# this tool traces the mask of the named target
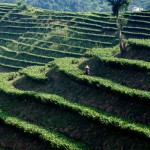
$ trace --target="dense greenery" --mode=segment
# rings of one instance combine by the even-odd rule
[[[27,76],[27,77],[40,82],[48,80],[47,79],[46,75],[45,75],[47,70],[51,70],[47,67],[39,66],[30,66],[32,67],[28,67],[23,69],[18,72],[21,74],[23,74]]]
[[[38,126],[22,120],[16,117],[9,115],[1,110],[0,111],[0,122],[4,122],[6,125],[10,125],[11,127],[15,127],[21,130],[26,133],[28,133],[32,135],[34,135],[50,143],[51,147],[56,148],[54,149],[68,150],[66,149],[75,150],[82,150],[87,149],[87,147],[81,144],[69,139],[62,135],[56,132],[52,131],[45,130],[44,128]]]
[[[115,17],[116,15],[116,25],[118,29],[119,44],[120,46],[121,55],[123,56],[124,51],[125,51],[123,43],[122,30],[122,24],[120,18],[120,14],[123,10],[124,11],[128,10],[129,5],[131,2],[131,0],[116,0],[118,1],[114,0],[115,1],[111,0],[107,0],[112,9],[112,12]]]
[[[19,129],[22,134],[21,140],[25,141],[24,131],[31,137],[40,137],[42,141],[50,142],[56,149],[83,149],[88,147],[94,149],[142,149],[137,144],[144,145],[146,139],[146,143],[150,148],[150,105],[150,79],[149,75],[150,69],[150,60],[149,51],[150,47],[148,39],[140,39],[150,37],[150,22],[149,11],[138,12],[134,13],[126,13],[123,17],[124,21],[128,20],[126,26],[124,26],[123,31],[128,40],[127,45],[127,55],[122,58],[119,51],[118,38],[116,33],[117,29],[115,21],[115,17],[108,13],[81,13],[48,11],[31,7],[18,3],[19,8],[14,5],[0,5],[1,28],[0,35],[0,121],[9,128],[16,130]],[[9,142],[15,140],[18,142],[14,145],[21,145],[16,139],[11,138],[9,132],[7,138],[3,137],[3,132],[0,136],[0,148],[2,143],[6,143],[2,147],[12,147]],[[85,75],[85,65],[90,65],[90,75]],[[84,4],[83,9],[74,11],[84,11],[85,2],[77,1]],[[67,1],[63,1],[61,7]],[[46,0],[43,4],[47,4]],[[18,72],[10,72],[18,70]],[[67,2],[66,7],[69,7]],[[89,0],[88,2],[94,2]],[[91,11],[95,11],[96,8]]]
[[[27,4],[41,8],[49,9],[53,10],[66,11],[81,11],[79,12],[86,11],[93,11],[91,12],[98,11],[110,11],[110,9],[106,1],[107,0],[88,0],[84,1],[80,0],[63,0],[65,1],[59,0],[55,1],[51,0],[45,0],[47,1],[39,0],[32,0],[34,1],[28,0],[21,0]],[[143,7],[145,9],[150,9],[150,2],[149,2],[145,0],[133,0],[131,7],[132,6],[136,6]],[[17,0],[0,0],[0,2],[7,3],[15,3],[19,1]]]
[[[23,2],[25,2],[27,4],[37,7],[47,9],[62,11],[81,11],[79,12],[86,11],[102,11],[100,10],[106,11],[110,9],[108,8],[107,4],[105,4],[104,0],[88,0],[84,1],[80,0],[63,0],[65,1],[59,0],[55,1],[51,0],[45,0],[47,1],[40,0],[36,1],[38,0],[29,1],[31,0],[23,0]],[[0,2],[9,3],[15,3],[18,1],[16,0],[0,0]]]
[[[58,107],[62,107],[66,108],[70,111],[76,112],[82,116],[83,116],[92,120],[96,120],[103,124],[108,125],[113,127],[117,127],[119,129],[125,130],[132,133],[137,133],[137,134],[149,139],[150,135],[150,129],[149,127],[142,124],[137,123],[130,120],[124,119],[97,109],[89,107],[76,103],[75,103],[70,100],[64,99],[64,98],[57,95],[52,94],[40,93],[41,92],[23,91],[19,90],[12,86],[10,82],[7,81],[9,80],[16,77],[17,74],[15,73],[11,73],[13,74],[0,74],[0,75],[4,78],[0,79],[0,91],[6,93],[10,95],[12,95],[21,99],[24,97],[25,97],[29,100],[30,99],[41,101],[46,104],[51,103],[57,106]],[[70,68],[70,64],[67,62],[71,60],[72,59],[64,59],[66,61],[62,62],[61,58],[54,62],[56,63],[61,71],[68,71],[68,74],[72,73],[77,75],[76,77],[79,78],[77,77],[81,78],[78,80],[82,80],[81,77],[78,76],[78,72],[79,73],[83,72],[78,70],[77,68],[71,70]],[[66,146],[68,146],[70,150],[71,148],[70,144],[66,143],[65,147]],[[88,84],[92,84],[92,80],[88,82],[90,83]],[[79,145],[79,150],[80,148],[81,147],[83,148],[83,144],[82,146]],[[63,65],[65,65],[65,69],[64,67]],[[5,86],[5,87],[3,86],[4,84]],[[34,130],[34,129],[35,128],[31,129]]]
[[[150,40],[148,39],[129,39],[128,42],[129,46],[135,49],[148,50],[150,50]]]

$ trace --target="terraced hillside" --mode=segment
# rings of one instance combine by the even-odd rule
[[[115,18],[109,14],[101,13],[64,13],[49,11],[42,10],[29,7],[28,10],[24,11],[19,10],[17,6],[13,5],[0,5],[0,11],[1,15],[0,24],[1,27],[0,32],[0,42],[1,46],[0,61],[1,66],[18,69],[29,66],[34,65],[43,65],[57,58],[64,57],[83,57],[83,55],[87,50],[98,47],[109,47],[111,48],[118,43],[117,37],[116,30]],[[123,32],[127,38],[149,38],[150,34],[149,33],[150,20],[148,18],[149,12],[143,12],[139,13],[129,13],[125,15],[126,20],[128,19],[127,25],[124,25],[124,30]]]
[[[0,143],[0,149],[17,149],[21,150],[30,149],[34,150],[57,149],[82,150],[86,149],[99,150],[150,150],[150,108],[149,104],[150,98],[150,79],[149,75],[150,69],[149,57],[150,43],[148,30],[149,26],[149,12],[133,13],[129,13],[124,16],[128,21],[124,28],[124,33],[128,40],[127,54],[122,59],[116,45],[118,42],[116,34],[115,18],[111,17],[110,14],[98,13],[64,13],[41,10],[29,7],[27,11],[21,11],[14,5],[0,5],[2,13],[0,23],[1,27],[0,50]],[[89,65],[91,69],[91,75],[84,75],[84,65]]]

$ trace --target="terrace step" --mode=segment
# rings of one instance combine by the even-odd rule
[[[6,31],[10,32],[14,31],[18,32],[18,31],[23,33],[28,31],[37,32],[50,32],[51,30],[51,28],[47,27],[27,27],[13,26],[2,26],[1,30],[5,32]]]
[[[79,53],[83,53],[88,50],[88,48],[76,46],[71,45],[67,44],[63,44],[59,43],[60,44],[53,42],[49,42],[49,40],[41,40],[34,38],[19,37],[19,41],[23,43],[29,44],[33,44],[35,46],[46,48],[51,48],[51,46],[56,45],[57,45],[57,50],[63,51],[62,50],[69,52]]]
[[[47,62],[51,61],[55,59],[51,57],[42,56],[40,55],[36,55],[31,53],[24,52],[14,51],[13,49],[13,51],[5,47],[1,46],[0,47],[0,54],[4,56],[13,58],[21,60],[30,61],[38,63],[49,63]]]
[[[22,133],[24,132],[29,135],[34,136],[36,135],[42,142],[46,141],[46,145],[50,148],[51,147],[58,149],[66,149],[66,148],[71,150],[76,149],[86,149],[86,146],[85,146],[66,137],[57,132],[51,130],[47,130],[42,127],[39,126],[23,120],[8,114],[2,111],[0,113],[0,121],[2,122],[11,128],[13,128],[13,126],[16,130],[19,129]]]
[[[13,50],[23,52],[31,53],[34,54],[41,55],[46,57],[47,56],[51,58],[52,57],[56,57],[56,58],[68,56],[69,57],[82,57],[83,55],[78,53],[74,53],[62,51],[50,49],[48,49],[36,46],[31,46],[33,45],[18,42],[14,40],[1,39],[1,42],[0,43],[4,46],[10,48],[12,47],[12,45],[16,46],[11,49]],[[5,42],[5,43],[3,42],[4,40]]]
[[[104,89],[113,93],[115,92],[116,94],[134,101],[136,99],[137,102],[142,103],[149,103],[150,99],[150,92],[142,90],[134,89],[135,88],[130,88],[128,87],[115,82],[113,80],[109,80],[101,77],[92,76],[88,76],[84,75],[84,73],[78,68],[77,67],[73,68],[74,65],[71,65],[69,68],[68,64],[69,66],[73,60],[70,58],[67,58],[63,59],[59,59],[55,60],[56,62],[57,68],[58,66],[60,70],[69,76],[70,76],[80,82],[87,83],[87,84],[96,88],[104,88]],[[59,63],[60,60],[65,63]],[[65,65],[67,66],[62,66]]]
[[[13,59],[15,58],[8,57],[1,55],[0,56],[0,63],[11,66],[12,65],[20,68],[21,67],[25,67],[33,65],[44,65],[44,63],[40,63],[29,61],[22,60],[18,59]]]
[[[35,97],[35,100],[40,100],[40,96],[42,99],[41,98],[42,102],[44,100],[48,105],[49,101],[48,103],[49,100],[51,101],[51,105],[55,100],[55,105],[56,107],[60,105],[64,105],[63,109],[67,108],[69,111],[74,112],[77,114],[79,113],[82,116],[86,118],[97,120],[98,118],[99,125],[103,124],[104,127],[103,127],[99,130],[105,129],[104,131],[107,131],[109,128],[109,126],[113,128],[116,128],[115,132],[117,132],[117,135],[121,132],[121,136],[123,133],[121,131],[126,130],[129,132],[132,132],[133,140],[134,142],[134,138],[135,134],[138,134],[139,139],[141,137],[149,139],[149,127],[127,120],[123,119],[107,113],[102,112],[102,111],[90,108],[86,106],[80,105],[76,103],[72,103],[71,101],[66,102],[68,101],[61,99],[57,101],[60,97],[56,95],[55,96],[50,94],[45,94],[45,97],[42,93],[38,92],[39,97]],[[9,94],[13,94],[17,99],[17,97],[19,98],[18,101],[24,100],[19,96],[23,95],[25,96],[30,95],[28,98],[29,100],[31,95],[32,95],[32,97],[34,92],[28,91],[21,91],[11,87],[11,91],[8,90],[3,88],[3,89],[0,90]],[[4,83],[7,78],[5,74],[2,82],[1,80],[1,84]],[[11,83],[7,83],[7,86],[10,86]],[[129,126],[127,123],[127,122],[130,124]],[[146,129],[148,130],[144,131],[146,127]],[[52,99],[50,100],[50,96]],[[110,132],[109,130],[108,134]],[[105,127],[107,128],[106,130]],[[74,120],[76,120],[75,118]],[[113,131],[112,129],[111,131]],[[33,97],[32,98],[33,100]],[[74,111],[71,111],[72,110]],[[40,114],[41,116],[41,113]],[[137,136],[136,137],[137,139]]]

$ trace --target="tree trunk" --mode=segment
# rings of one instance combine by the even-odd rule
[[[119,15],[117,15],[116,21],[118,32],[119,44],[121,55],[122,57],[124,54],[123,45],[122,36],[121,25],[119,19]]]

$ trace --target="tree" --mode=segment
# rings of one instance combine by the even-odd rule
[[[19,10],[27,10],[27,5],[22,1],[24,0],[19,1],[17,2],[17,6]]]
[[[118,31],[119,41],[120,49],[122,57],[123,56],[125,51],[125,47],[124,43],[125,44],[122,39],[122,25],[120,17],[120,13],[123,12],[127,11],[128,8],[131,1],[132,0],[107,0],[112,9],[113,15],[116,16],[116,23]]]

